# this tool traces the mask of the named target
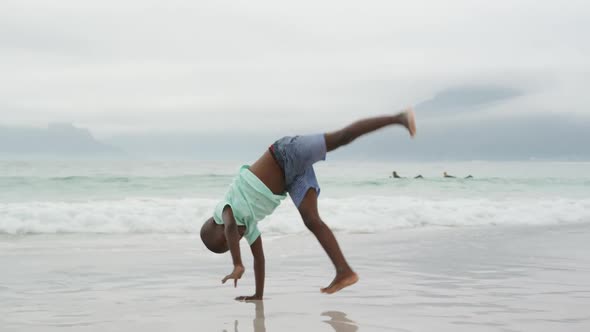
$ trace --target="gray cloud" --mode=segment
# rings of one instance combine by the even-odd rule
[[[437,93],[458,86],[496,86],[523,91],[523,96],[504,101],[475,114],[466,114],[466,121],[478,121],[514,113],[550,114],[557,110],[575,116],[589,116],[589,97],[584,88],[590,83],[590,46],[582,32],[590,30],[590,5],[585,1],[574,0],[563,3],[544,1],[493,2],[460,0],[443,2],[422,0],[403,3],[388,1],[368,1],[361,6],[355,1],[301,1],[289,4],[270,1],[231,3],[215,1],[104,1],[93,3],[74,1],[10,0],[0,3],[0,72],[0,108],[2,123],[43,126],[51,122],[71,122],[90,128],[101,138],[131,133],[178,132],[210,134],[232,132],[308,132],[338,127],[358,117],[387,112],[434,98]],[[424,114],[422,122],[436,121],[439,127],[452,128],[446,119],[431,120]]]

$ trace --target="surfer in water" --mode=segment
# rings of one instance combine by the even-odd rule
[[[314,234],[335,267],[336,275],[332,282],[326,287],[321,289],[322,293],[331,294],[357,282],[359,278],[347,262],[332,231],[321,218],[318,211],[317,200],[320,190],[313,168],[313,164],[326,158],[327,153],[352,142],[358,137],[387,126],[399,125],[407,129],[412,138],[416,133],[415,117],[413,110],[409,108],[397,114],[368,118],[357,121],[344,128],[331,132],[304,136],[284,137],[274,142],[252,166],[242,166],[223,199],[214,209],[213,217],[208,219],[202,226],[200,234],[204,245],[214,253],[230,252],[233,264],[232,272],[222,279],[223,283],[232,279],[235,287],[245,271],[241,256],[239,242],[242,237],[246,238],[253,256],[256,289],[254,295],[236,297],[240,301],[261,300],[264,294],[265,262],[261,235],[257,223],[272,213],[288,193],[297,208],[306,227]]]
[[[405,179],[405,177],[403,177],[399,176],[397,172],[395,171],[393,171],[392,176],[392,178],[399,179]],[[423,179],[423,176],[422,175],[418,175],[413,178],[415,179]]]

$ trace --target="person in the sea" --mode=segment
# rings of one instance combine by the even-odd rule
[[[397,172],[395,171],[393,171],[392,176],[392,178],[401,179],[405,179],[405,177],[403,177],[399,176]],[[418,175],[413,178],[415,179],[423,179],[423,176],[422,175]]]
[[[222,279],[223,283],[232,279],[235,287],[245,271],[242,261],[239,240],[245,236],[253,255],[255,282],[255,293],[251,296],[239,296],[236,300],[245,301],[262,299],[264,294],[265,264],[261,234],[258,228],[257,223],[272,213],[288,193],[299,212],[305,225],[316,237],[335,267],[336,275],[332,282],[325,288],[321,288],[321,292],[331,294],[357,282],[359,278],[347,262],[332,232],[319,215],[317,203],[320,188],[313,169],[313,164],[326,158],[327,153],[350,143],[360,136],[390,125],[401,125],[409,131],[412,138],[416,132],[414,111],[410,108],[398,114],[375,117],[359,120],[342,129],[328,133],[302,136],[284,137],[274,142],[252,166],[242,165],[238,175],[230,186],[223,200],[215,207],[213,217],[204,222],[200,235],[205,246],[214,253],[230,252],[233,263],[233,271]]]
[[[444,178],[455,178],[455,176],[450,176],[452,175],[447,174],[446,170],[443,175]]]
[[[400,179],[404,177],[399,176],[396,171],[393,171],[392,176],[394,178]]]
[[[471,179],[474,177],[471,175],[467,175],[469,176],[465,177],[465,179]]]

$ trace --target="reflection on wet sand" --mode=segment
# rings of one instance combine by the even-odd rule
[[[253,321],[254,331],[257,332],[266,332],[265,322],[264,307],[264,302],[262,301],[247,301],[250,303],[254,303],[255,305],[255,317]],[[234,332],[239,332],[238,329],[238,322],[236,319],[234,322]],[[228,332],[224,328],[223,332]]]
[[[345,313],[337,311],[326,311],[321,314],[321,316],[326,316],[331,319],[324,322],[330,325],[337,332],[354,332],[358,331],[358,327],[355,322],[347,318]],[[249,303],[255,303],[255,317],[253,321],[254,331],[257,332],[266,332],[265,322],[264,305],[263,301],[252,301]],[[234,332],[238,332],[238,322],[239,321],[235,320],[234,325]],[[223,332],[228,332],[224,328]]]
[[[255,301],[255,317],[253,323],[255,332],[266,332],[265,321],[264,306],[264,302],[262,301]]]
[[[329,321],[323,321],[333,327],[336,332],[354,332],[358,331],[358,327],[355,322],[347,318],[345,313],[337,311],[328,311],[321,314],[322,316],[326,316],[331,317]]]

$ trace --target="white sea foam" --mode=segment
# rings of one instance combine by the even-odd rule
[[[541,198],[533,199],[504,200],[483,198],[438,200],[407,196],[359,196],[339,199],[327,198],[319,201],[321,216],[334,230],[348,232],[377,232],[389,229],[437,226],[513,225],[541,225],[565,223],[590,223],[590,199]],[[0,234],[106,233],[197,233],[202,222],[211,216],[216,200],[208,199],[133,198],[107,201],[69,202],[26,202],[0,203]],[[302,232],[306,230],[291,202],[285,201],[274,214],[260,223],[261,231],[272,234],[288,234]]]

